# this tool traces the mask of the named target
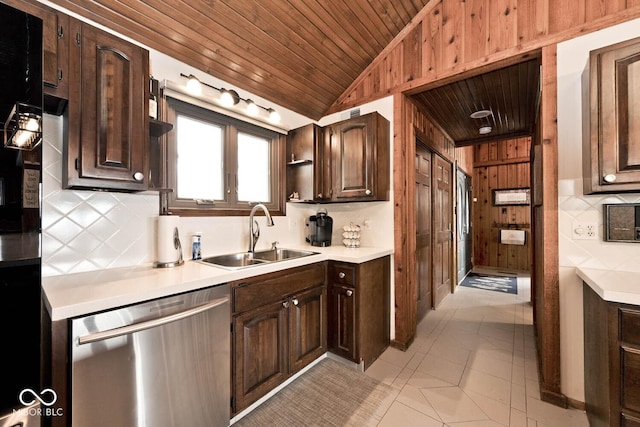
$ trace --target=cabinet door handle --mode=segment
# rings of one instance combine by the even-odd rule
[[[366,189],[365,192],[366,195],[371,195],[371,193],[372,193],[370,189]]]
[[[607,174],[605,175],[604,175],[603,179],[605,183],[611,183],[615,182],[617,178],[616,175],[612,174]]]
[[[293,298],[292,301],[292,303],[295,305],[293,306],[298,306],[299,304],[299,300],[297,298]]]
[[[144,174],[140,172],[135,172],[133,175],[134,180],[138,181],[142,181],[144,177]]]
[[[282,305],[284,308],[288,308],[289,306],[289,301],[284,301],[283,300]]]
[[[317,196],[317,198],[323,198],[323,194],[322,193],[318,193]]]
[[[351,297],[353,295],[353,291],[351,290],[347,290],[346,292],[346,296],[349,297]]]
[[[338,276],[339,276],[340,279],[344,279],[346,276],[347,275],[343,272],[339,272]]]

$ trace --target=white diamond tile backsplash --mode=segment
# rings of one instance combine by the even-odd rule
[[[43,164],[43,207],[42,212],[43,244],[42,251],[43,275],[48,276],[108,268],[114,268],[152,262],[154,245],[153,218],[157,213],[157,195],[65,190],[61,188],[62,174],[62,131],[63,125],[61,117],[45,115],[44,121]]]

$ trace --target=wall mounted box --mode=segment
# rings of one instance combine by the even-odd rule
[[[640,204],[603,204],[604,214],[604,241],[629,242],[633,242],[640,243]]]

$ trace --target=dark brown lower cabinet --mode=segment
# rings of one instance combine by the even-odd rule
[[[324,262],[250,278],[231,283],[232,293],[233,328],[232,349],[232,413],[236,414],[246,408],[308,364],[326,352],[327,347],[326,318],[326,263]]]
[[[584,324],[585,403],[590,427],[611,426],[640,427],[640,306],[603,301],[586,283],[583,294]]]
[[[328,347],[331,352],[357,363],[363,363],[365,369],[371,365],[389,345],[390,341],[390,257],[388,256],[359,264],[330,261],[328,279],[329,284],[328,321]]]

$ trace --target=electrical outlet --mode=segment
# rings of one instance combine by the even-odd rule
[[[572,238],[575,240],[594,240],[598,238],[597,223],[575,221],[572,225]]]

